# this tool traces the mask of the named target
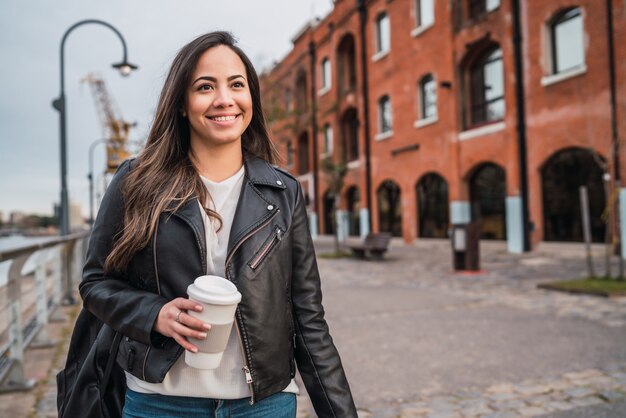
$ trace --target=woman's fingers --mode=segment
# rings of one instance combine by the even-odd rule
[[[205,323],[201,320],[189,315],[189,311],[201,312],[203,308],[200,304],[185,298],[177,298],[164,305],[158,315],[155,325],[155,330],[163,335],[173,338],[179,344],[188,351],[197,352],[197,347],[190,343],[186,338],[205,339],[207,336],[206,330],[210,329],[210,325]]]

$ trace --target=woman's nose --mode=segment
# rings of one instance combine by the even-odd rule
[[[225,88],[218,88],[216,91],[214,102],[213,104],[218,107],[229,106],[235,103],[233,99],[232,94],[229,89]]]

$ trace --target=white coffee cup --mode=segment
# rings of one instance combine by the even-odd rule
[[[200,369],[214,369],[218,367],[229,338],[234,320],[234,315],[238,304],[242,297],[233,283],[219,276],[207,275],[196,278],[193,284],[189,285],[187,291],[190,300],[196,301],[203,306],[202,312],[188,311],[188,314],[211,325],[211,329],[207,331],[207,338],[202,340],[188,338],[190,342],[198,348],[198,352],[194,353],[189,351],[185,351],[185,361],[187,365]]]

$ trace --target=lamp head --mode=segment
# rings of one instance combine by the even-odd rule
[[[125,77],[129,75],[133,70],[137,70],[138,68],[139,67],[126,61],[115,64],[112,64],[112,67],[117,69],[120,73],[121,75]]]

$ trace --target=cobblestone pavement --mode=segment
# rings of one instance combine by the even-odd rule
[[[483,271],[476,274],[457,274],[451,271],[449,243],[442,241],[420,241],[412,245],[395,245],[384,262],[357,262],[350,259],[318,260],[323,279],[328,320],[342,355],[361,417],[383,418],[402,417],[456,418],[475,417],[503,418],[531,416],[564,417],[587,408],[606,407],[610,410],[605,416],[592,411],[579,417],[626,417],[626,298],[605,298],[553,292],[536,288],[538,284],[547,281],[581,277],[586,270],[581,246],[564,244],[543,246],[531,254],[509,255],[502,243],[485,243],[481,245]],[[374,332],[387,328],[408,332],[403,327],[411,325],[413,338],[391,337],[412,345],[395,351],[393,356],[378,356],[379,360],[395,362],[389,367],[378,368],[364,358],[377,355],[369,346],[377,343],[376,338],[345,336],[341,333],[363,333],[356,323],[369,321]],[[315,417],[307,399],[303,397],[298,417]],[[600,270],[601,249],[595,249],[596,271]],[[392,294],[387,300],[377,304],[376,299],[384,299],[383,292]],[[329,244],[320,245],[321,252],[331,250]],[[500,340],[511,340],[494,349]],[[368,352],[359,356],[358,350]]]
[[[324,291],[324,302],[331,331],[342,358],[361,417],[376,418],[512,417],[537,416],[554,418],[585,417],[626,417],[626,298],[611,299],[558,293],[537,289],[536,285],[544,281],[579,277],[584,274],[585,262],[579,245],[542,246],[531,254],[510,255],[502,243],[481,244],[482,273],[467,275],[452,273],[449,242],[434,240],[405,245],[395,241],[384,262],[367,262],[350,259],[319,259]],[[33,416],[54,418],[56,390],[53,377],[64,361],[61,355],[50,368],[49,379],[39,385]],[[298,398],[298,418],[315,416],[303,386],[303,395]],[[319,252],[329,251],[332,243],[322,238],[317,244]],[[606,408],[607,415],[596,413],[594,408]],[[596,270],[600,268],[598,252]]]

